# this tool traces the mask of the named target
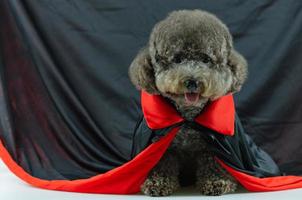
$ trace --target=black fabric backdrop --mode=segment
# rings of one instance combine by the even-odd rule
[[[248,134],[282,166],[286,166],[288,162],[295,163],[294,172],[297,167],[302,168],[302,44],[302,1],[295,0],[279,1],[238,0],[234,1],[184,1],[172,0],[166,1],[80,0],[76,1],[64,0],[47,0],[31,1],[5,0],[0,2],[0,58],[1,80],[0,107],[0,138],[16,162],[32,175],[45,179],[71,179],[84,178],[105,172],[130,160],[132,150],[134,131],[141,118],[139,94],[131,84],[127,74],[128,67],[138,50],[146,44],[150,32],[154,24],[165,17],[170,11],[180,9],[202,9],[214,13],[227,24],[233,36],[236,49],[244,55],[249,63],[249,77],[241,92],[235,95],[237,111]]]

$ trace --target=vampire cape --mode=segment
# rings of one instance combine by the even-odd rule
[[[78,192],[99,193],[124,194],[136,193],[140,191],[140,186],[146,178],[150,170],[156,165],[183,124],[188,125],[195,129],[199,130],[216,156],[217,161],[243,185],[247,189],[251,191],[271,191],[298,188],[302,188],[302,177],[292,175],[287,173],[286,169],[281,169],[271,158],[268,154],[258,147],[244,131],[239,119],[235,112],[233,99],[232,95],[225,96],[207,105],[205,109],[200,115],[196,117],[194,122],[185,121],[165,99],[157,95],[151,95],[145,92],[141,92],[141,99],[143,114],[141,121],[137,124],[132,150],[133,158],[129,160],[117,167],[100,174],[84,179],[62,180],[55,180],[50,177],[44,178],[39,177],[40,173],[33,170],[26,170],[15,161],[7,150],[2,142],[0,146],[0,156],[12,172],[25,181],[35,186],[48,189]],[[48,160],[38,157],[40,164]],[[37,140],[34,144],[37,146],[41,145]],[[44,168],[38,170],[46,171],[50,169]],[[34,165],[31,169],[37,169]],[[36,164],[33,161],[31,165]]]

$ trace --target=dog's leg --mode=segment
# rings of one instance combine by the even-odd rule
[[[179,172],[179,164],[176,155],[172,153],[172,152],[168,150],[161,159],[158,164],[154,167],[141,187],[141,191],[145,194],[151,196],[166,196],[170,195],[179,188],[179,182],[178,178]]]
[[[221,195],[227,193],[233,192],[235,191],[237,187],[237,183],[235,179],[224,169],[216,162],[213,156],[209,153],[202,153],[200,157],[197,160],[198,166],[196,174],[197,176],[196,186],[197,188],[201,193],[201,194],[214,196]]]

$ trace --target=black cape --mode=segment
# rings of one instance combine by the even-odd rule
[[[135,140],[142,142],[136,146],[140,147],[148,145],[152,140],[156,140],[161,136],[168,134],[176,129],[179,130],[183,125],[188,126],[199,131],[216,157],[217,161],[227,170],[247,189],[251,191],[271,191],[296,188],[302,188],[302,176],[293,172],[291,168],[287,165],[283,166],[276,163],[271,156],[258,146],[245,131],[237,114],[236,114],[232,95],[224,96],[208,105],[203,112],[192,121],[186,121],[175,111],[174,107],[167,102],[164,98],[158,95],[151,95],[142,91],[142,108],[144,115],[144,119],[140,126],[142,126],[137,132],[139,139]],[[145,131],[146,127],[149,132]]]

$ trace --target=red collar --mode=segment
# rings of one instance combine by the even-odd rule
[[[203,126],[211,129],[224,135],[234,135],[234,129],[235,111],[233,97],[232,95],[226,95],[210,103],[199,116],[196,117],[195,122],[196,122]],[[143,113],[146,121],[149,128],[154,129],[160,129],[165,128],[180,122],[184,121],[184,120],[171,104],[165,100],[162,96],[158,95],[152,95],[142,90],[141,95],[141,101]]]

